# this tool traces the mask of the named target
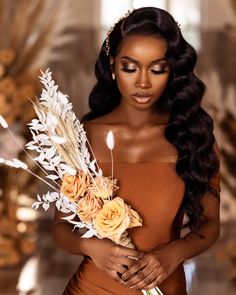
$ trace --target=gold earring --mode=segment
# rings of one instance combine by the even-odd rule
[[[116,78],[115,74],[113,72],[112,74],[112,79],[115,80]]]

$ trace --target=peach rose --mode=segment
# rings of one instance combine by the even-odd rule
[[[65,175],[61,186],[61,192],[65,194],[69,199],[73,201],[77,201],[80,197],[84,196],[86,190],[89,184],[89,179],[86,174],[85,174],[81,171],[79,171],[77,175]]]
[[[125,204],[123,199],[117,197],[112,200],[105,203],[102,208],[100,212],[99,212],[94,220],[94,227],[98,234],[102,238],[108,238],[112,240],[116,243],[119,244],[122,235],[126,230],[129,226],[130,222],[129,211],[129,207]]]
[[[84,197],[80,198],[78,202],[78,207],[77,214],[81,221],[88,223],[92,222],[93,220],[101,209],[103,204],[101,200],[97,199],[89,194]]]
[[[100,176],[102,177],[95,177],[94,180],[89,188],[90,194],[94,195],[96,198],[104,200],[109,200],[117,190],[118,188],[118,186],[116,186],[117,180],[117,179],[110,180],[112,178]]]

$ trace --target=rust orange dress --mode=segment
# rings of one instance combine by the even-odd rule
[[[182,223],[183,217],[179,210],[183,199],[185,189],[185,185],[183,181],[178,175],[175,168],[177,159],[177,153],[173,154],[173,149],[171,149],[172,154],[168,154],[167,149],[163,150],[163,154],[160,158],[160,162],[150,163],[114,163],[114,177],[119,180],[119,190],[117,195],[121,197],[139,213],[143,220],[143,226],[134,228],[129,231],[133,242],[138,250],[147,252],[162,244],[180,238],[180,232],[179,228]],[[142,291],[133,291],[128,289],[110,277],[106,272],[99,269],[94,265],[91,259],[85,257],[77,271],[69,282],[63,294],[66,295],[107,295],[111,294],[122,295],[141,295]],[[186,286],[184,270],[181,264],[173,274],[164,281],[159,287],[162,292],[166,295],[186,295]],[[111,163],[99,163],[105,176],[111,175]],[[211,184],[216,190],[220,191],[220,183],[219,172],[212,179]]]

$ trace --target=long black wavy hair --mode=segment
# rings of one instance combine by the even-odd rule
[[[164,133],[165,138],[178,149],[178,159],[176,165],[177,174],[184,180],[186,189],[181,207],[183,211],[187,215],[189,220],[188,224],[192,230],[196,230],[199,224],[203,209],[199,202],[204,193],[211,191],[216,197],[218,193],[210,187],[210,179],[219,169],[219,160],[213,148],[215,140],[213,133],[214,124],[212,119],[205,110],[200,106],[205,89],[203,82],[197,78],[193,71],[196,63],[197,57],[194,49],[183,37],[178,25],[172,16],[167,12],[161,9],[151,7],[136,9],[126,18],[117,23],[109,36],[110,56],[115,57],[119,51],[124,41],[128,36],[135,35],[148,35],[163,39],[167,42],[168,48],[167,47],[166,57],[170,70],[170,76],[165,91],[161,97],[157,102],[156,106],[159,111],[168,112],[170,115],[169,120]],[[111,70],[109,58],[106,53],[106,43],[104,40],[95,68],[95,73],[97,81],[89,97],[89,104],[91,111],[83,117],[82,121],[87,121],[108,113],[115,109],[120,103],[121,96],[115,80],[111,79]]]

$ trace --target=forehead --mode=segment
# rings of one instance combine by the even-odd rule
[[[160,38],[149,36],[133,35],[135,36],[128,36],[123,43],[117,57],[128,56],[133,58],[139,61],[146,60],[151,59],[149,60],[154,60],[156,59],[165,57],[165,55],[167,48],[167,44],[165,40]]]

